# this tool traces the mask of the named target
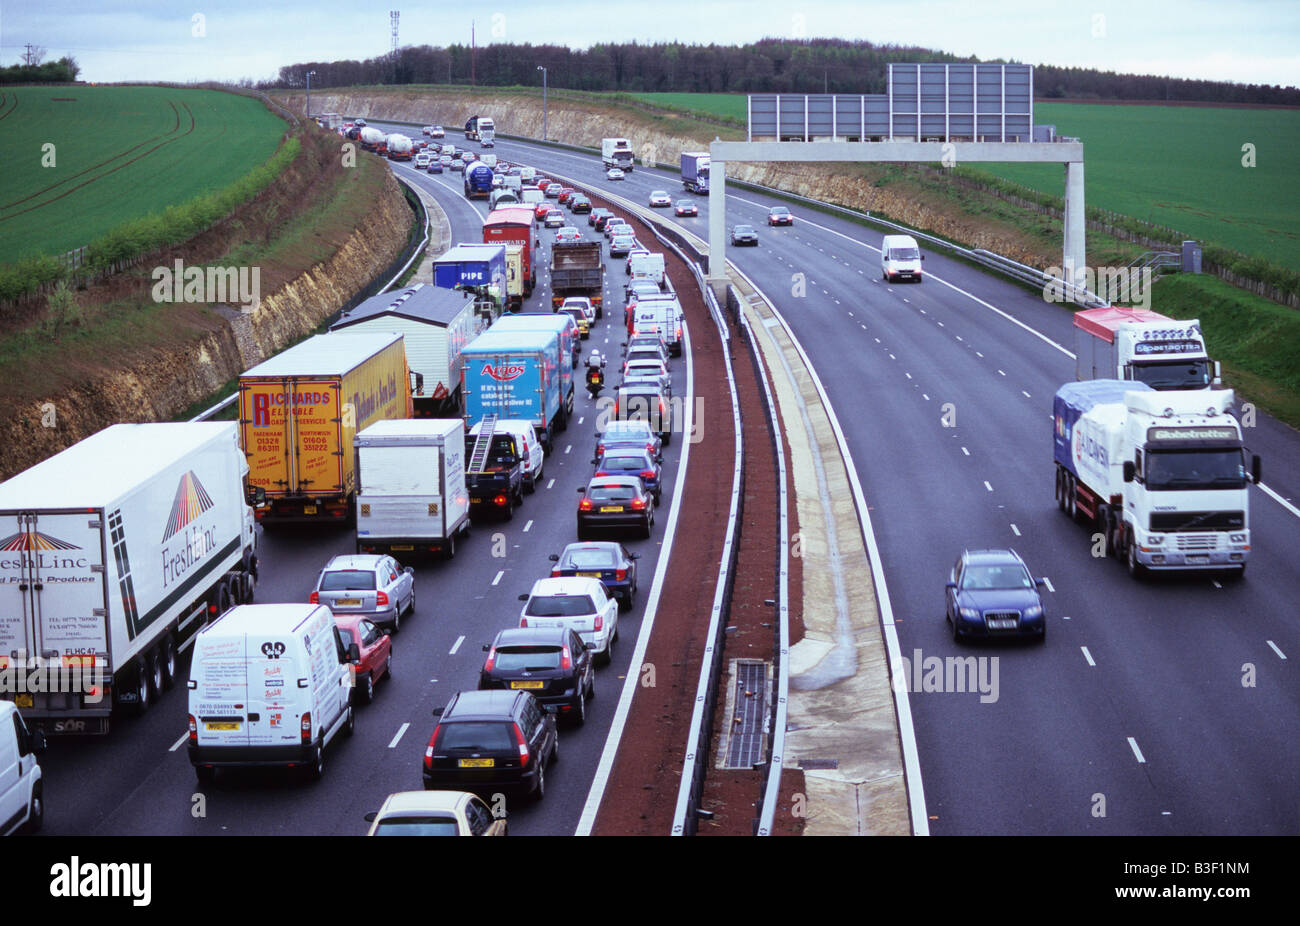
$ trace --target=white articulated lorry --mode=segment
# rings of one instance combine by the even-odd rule
[[[607,169],[616,167],[626,172],[633,171],[634,152],[629,141],[624,138],[602,138],[602,158],[603,166]]]
[[[1143,382],[1157,390],[1209,389],[1221,383],[1219,363],[1209,358],[1198,319],[1176,320],[1145,309],[1111,306],[1075,312],[1074,317],[1076,365],[1076,380],[1115,379]]]
[[[1248,460],[1239,423],[1228,411],[1233,401],[1232,390],[1159,392],[1144,384],[1111,379],[1069,383],[1059,389],[1054,400],[1054,448],[1057,505],[1074,519],[1082,518],[1105,538],[1107,552],[1125,561],[1135,577],[1146,570],[1231,569],[1236,577],[1244,574],[1251,549],[1247,485],[1260,480],[1261,458],[1252,454]]]
[[[429,553],[454,558],[458,536],[468,533],[470,506],[465,473],[465,430],[462,418],[446,419],[411,419],[379,421],[357,434],[354,441],[358,479],[356,530],[358,553],[385,553],[403,561]]]
[[[0,669],[8,670],[3,698],[14,700],[30,723],[48,733],[107,733],[114,703],[144,710],[177,679],[177,659],[203,625],[234,605],[251,600],[257,572],[254,515],[245,498],[246,463],[233,422],[115,424],[0,484]]]

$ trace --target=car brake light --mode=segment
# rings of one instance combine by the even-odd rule
[[[553,568],[551,575],[553,577],[562,577],[562,571],[558,568]]]
[[[197,733],[197,725],[195,716],[191,714],[188,715],[189,743],[192,745],[197,745],[198,740]]]
[[[615,581],[625,581],[627,577],[627,569],[617,569],[615,573]]]
[[[389,597],[386,592],[380,591],[377,592],[376,601],[377,606],[386,607],[389,603]]]
[[[440,728],[440,723],[435,729],[426,748],[425,759],[424,763],[426,768],[431,770],[433,766],[434,745],[437,739]]]
[[[570,670],[572,667],[572,661],[570,649],[567,645],[563,645],[562,652],[561,670]]]
[[[598,470],[594,474],[594,476],[601,477],[610,475],[611,474],[602,468],[598,468]]]
[[[512,725],[516,741],[519,751],[521,767],[527,766],[530,758],[530,754],[527,744],[517,723]]]
[[[601,631],[603,628],[603,615],[596,615],[593,622],[593,629],[596,631]]]
[[[585,498],[581,500],[579,506],[579,510],[586,511],[590,511],[593,507],[590,498]]]
[[[309,603],[314,605],[319,604],[319,597],[318,592],[313,591],[310,596]]]
[[[301,717],[300,736],[301,743],[305,745],[310,744],[312,740],[312,724],[310,712],[304,712]]]
[[[632,499],[630,506],[633,510],[640,510],[644,509],[646,504],[645,500],[641,498]]]
[[[494,498],[494,504],[500,507],[505,507],[507,503],[507,498],[505,494],[500,494]]]
[[[482,671],[489,672],[494,668],[496,654],[495,645],[490,650]]]
[[[654,470],[646,469],[648,470],[644,470],[639,474],[644,478],[654,478],[655,474]]]

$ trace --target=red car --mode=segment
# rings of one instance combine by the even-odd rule
[[[375,683],[382,678],[391,677],[392,644],[388,633],[363,616],[335,615],[335,623],[342,636],[345,647],[353,643],[357,644],[360,650],[360,659],[354,662],[354,692],[361,703],[369,703],[373,699]]]
[[[538,188],[544,192],[546,191],[549,185],[555,182],[549,179],[541,177],[535,179],[534,183]]]
[[[574,188],[567,187],[563,187],[558,196],[558,202],[562,204],[567,204],[576,191]]]
[[[544,220],[549,211],[555,207],[544,201],[537,204],[535,210],[534,215],[535,221],[540,221]]]

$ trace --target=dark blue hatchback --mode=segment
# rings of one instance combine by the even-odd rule
[[[622,610],[631,609],[638,585],[636,561],[641,554],[629,552],[620,542],[582,542],[569,544],[561,554],[551,554],[550,558],[554,565],[551,572],[552,577],[577,576],[598,578],[618,601]]]
[[[652,496],[656,505],[660,505],[662,489],[660,466],[649,452],[640,450],[612,448],[607,450],[599,460],[594,475],[599,476],[616,476],[637,477],[641,479],[646,493]]]
[[[1033,577],[1021,557],[1013,550],[967,550],[957,559],[947,583],[946,619],[950,624],[955,641],[970,637],[1029,636],[1041,640],[1045,639],[1045,610],[1038,589],[1045,581]]]

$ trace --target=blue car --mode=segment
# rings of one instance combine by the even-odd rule
[[[956,641],[971,637],[1029,636],[1040,641],[1045,640],[1045,609],[1038,590],[1045,583],[1042,578],[1035,579],[1020,556],[1013,550],[967,550],[956,560],[947,585],[946,617]]]
[[[641,554],[629,552],[621,543],[608,541],[571,543],[559,554],[551,554],[549,558],[554,564],[551,573],[551,577],[562,577],[573,576],[598,578],[618,601],[622,610],[630,610],[638,587],[636,561]]]
[[[594,476],[616,476],[639,477],[647,494],[653,496],[655,505],[660,505],[662,489],[660,466],[649,451],[630,449],[610,449],[600,458]]]

